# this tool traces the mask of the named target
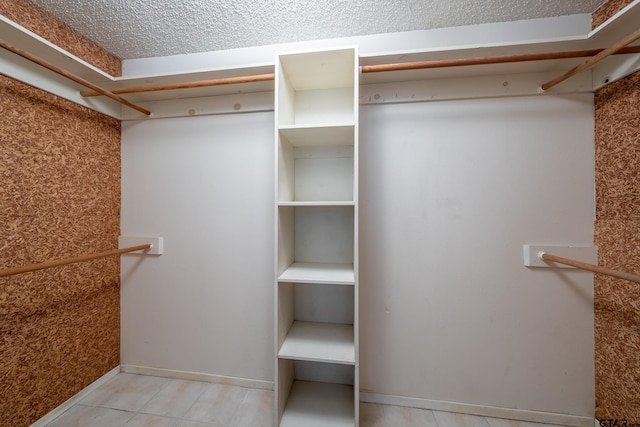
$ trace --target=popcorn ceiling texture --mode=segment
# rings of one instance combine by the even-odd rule
[[[0,242],[0,268],[10,267],[116,248],[119,230],[120,186],[120,125],[118,121],[0,75]],[[23,427],[31,424],[119,364],[119,258],[114,257],[8,277],[0,278],[0,427]],[[24,0],[0,1],[0,12],[86,60],[113,72],[119,72],[120,61],[110,56]]]
[[[172,55],[292,42],[428,29],[559,16],[593,12],[604,0],[565,0],[561,1],[493,0],[472,1],[464,0],[297,0],[293,1],[219,0],[180,0],[172,1],[140,0],[136,1],[120,0],[33,0],[38,4],[77,30],[122,59]]]
[[[27,0],[0,0],[0,14],[21,25],[31,31],[63,48],[72,54],[79,57],[113,76],[121,76],[121,61],[71,28],[67,25],[56,20],[48,13]],[[43,25],[46,21],[47,25]]]
[[[598,90],[595,97],[596,205],[595,242],[599,249],[599,265],[640,273],[640,72]],[[595,275],[594,286],[595,330],[596,415],[599,420],[626,419],[629,425],[640,423],[640,311],[640,285],[600,275]],[[630,0],[612,0],[597,11],[593,17],[593,25],[599,25],[628,4]]]

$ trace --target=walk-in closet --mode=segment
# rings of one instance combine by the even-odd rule
[[[405,0],[400,2],[199,0],[120,2],[109,0],[0,0],[0,427],[574,427],[640,427],[640,0],[574,0],[563,2]]]

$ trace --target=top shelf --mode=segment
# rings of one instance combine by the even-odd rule
[[[358,101],[357,92],[359,77],[358,57],[356,48],[285,54],[279,55],[276,65],[276,100],[277,122],[280,129],[300,125],[304,126],[321,125],[328,123],[356,123]]]
[[[342,49],[338,50],[285,54],[279,56],[281,69],[286,76],[287,81],[295,91],[302,91],[322,89],[354,87],[355,77],[354,70],[356,65],[354,49]]]

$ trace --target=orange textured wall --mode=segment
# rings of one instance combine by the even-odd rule
[[[115,120],[0,75],[0,248],[0,268],[20,265],[115,248],[119,231],[120,185],[120,123]],[[0,279],[0,427],[28,426],[119,364],[119,258],[105,259],[8,277]],[[77,34],[25,0],[1,0],[0,13],[87,61],[114,74],[120,74],[120,61]]]
[[[595,241],[599,248],[599,264],[627,271],[640,272],[640,72],[598,90],[595,97],[596,182],[596,208]],[[640,424],[640,321],[640,287],[636,284],[596,274],[594,285],[595,309],[596,417],[600,420],[625,420],[630,424]],[[610,0],[592,15],[594,27],[600,24],[631,2],[630,0]]]
[[[629,4],[634,0],[609,0],[602,5],[598,10],[593,13],[592,18],[592,28],[596,28]]]
[[[596,210],[595,238],[599,251],[599,261],[601,265],[628,271],[640,272],[640,72],[598,90],[596,97]],[[640,324],[640,288],[637,284],[596,274],[595,284],[596,415],[598,419],[626,419],[640,424]]]

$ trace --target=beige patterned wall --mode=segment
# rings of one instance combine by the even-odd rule
[[[595,243],[599,246],[599,264],[627,271],[640,272],[640,72],[605,87],[597,92],[595,97],[596,205]],[[640,424],[640,285],[596,274],[595,284],[596,417],[601,420],[626,420],[630,424]],[[593,25],[597,26],[631,2],[630,0],[612,0],[601,7],[593,16]]]
[[[115,120],[0,75],[0,268],[9,267],[116,248],[119,231],[120,186],[120,123]],[[31,424],[92,382],[119,364],[119,259],[114,257],[0,279],[0,427],[23,427]],[[121,62],[70,30],[25,0],[1,0],[0,13],[86,60],[114,74],[119,74]]]

